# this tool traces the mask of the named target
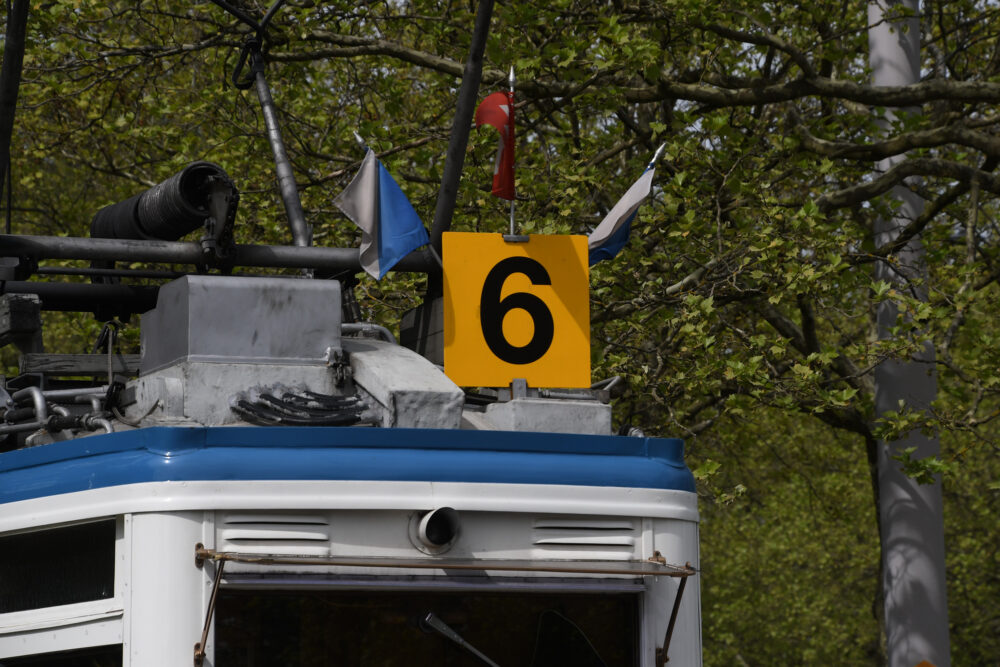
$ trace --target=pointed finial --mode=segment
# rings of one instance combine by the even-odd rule
[[[661,156],[665,149],[666,143],[664,142],[658,147],[649,163],[648,162],[647,170],[652,169]]]
[[[353,131],[353,135],[356,141],[359,145],[363,151],[367,152],[369,148],[365,141],[357,131]]]
[[[513,66],[511,66],[509,72],[509,86],[512,93],[515,85],[515,75]]]

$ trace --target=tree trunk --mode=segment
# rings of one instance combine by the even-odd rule
[[[950,656],[945,576],[941,482],[922,486],[904,474],[895,456],[909,447],[915,447],[914,459],[939,455],[939,439],[914,430],[898,440],[878,444],[878,476],[887,659],[890,667],[913,667],[925,661],[937,667],[949,667]],[[920,80],[920,29],[918,0],[876,0],[869,2],[869,39],[873,84],[881,86],[906,85]],[[937,393],[934,347],[930,345],[907,361],[885,361],[875,370],[875,417],[904,406],[910,410],[928,410]],[[893,284],[898,289],[927,300],[926,273],[923,246],[917,237],[895,256],[899,263],[881,262],[876,269],[876,278]],[[878,247],[893,240],[906,225],[922,212],[923,202],[909,187],[899,186],[892,193],[898,205],[893,218],[876,223],[875,242]],[[897,304],[888,300],[878,305],[878,334],[881,340],[889,339],[898,314]],[[881,161],[877,166],[881,173],[905,158],[899,156]],[[906,113],[918,110],[888,110],[886,124]]]

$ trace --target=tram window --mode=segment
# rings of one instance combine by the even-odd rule
[[[638,599],[635,594],[547,593],[532,594],[407,592],[267,591],[221,589],[215,618],[215,667],[260,667],[279,664],[309,667],[336,664],[379,667],[438,667],[445,665],[480,667],[486,663],[421,622],[430,612],[472,646],[497,664],[530,667],[554,667],[569,664],[585,667],[638,666]]]
[[[14,658],[0,659],[0,667],[121,667],[123,663],[123,649],[121,645],[110,645],[108,646]]]
[[[114,597],[114,566],[116,522],[112,519],[103,521],[0,537],[0,613],[6,613],[109,598]]]

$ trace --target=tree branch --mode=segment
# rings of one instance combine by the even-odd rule
[[[809,75],[778,84],[769,84],[763,79],[739,79],[746,86],[731,88],[704,82],[714,80],[710,73],[699,73],[696,82],[692,72],[677,78],[665,72],[655,84],[636,85],[640,80],[623,72],[594,73],[593,85],[616,86],[627,101],[633,103],[679,99],[718,107],[747,106],[787,101],[810,96],[841,99],[868,105],[901,107],[912,106],[939,100],[967,103],[1000,102],[1000,83],[992,82],[934,79],[904,86],[873,86],[845,80]],[[376,55],[386,56],[460,78],[463,68],[460,62],[387,40],[346,35],[325,31],[314,31],[304,36],[304,41],[331,44],[336,48],[299,52],[273,52],[268,56],[272,61],[297,62],[328,58]],[[563,97],[571,95],[579,84],[571,81],[541,78],[519,80],[518,89],[532,97]],[[505,73],[497,69],[483,69],[483,84],[494,85],[505,80]]]
[[[804,357],[808,356],[813,351],[820,351],[818,340],[813,342],[817,349],[812,350],[806,335],[801,328],[769,302],[764,301],[759,311],[766,321],[782,336]],[[850,358],[843,354],[839,354],[833,359],[832,366],[841,380],[859,391],[870,392],[872,388],[868,374],[860,369]]]
[[[909,177],[916,176],[933,176],[968,182],[977,180],[983,190],[1000,195],[1000,178],[977,168],[941,159],[931,158],[914,158],[899,163],[871,181],[853,186],[819,197],[816,202],[822,212],[851,206],[870,200],[888,191]]]
[[[846,258],[852,264],[859,264],[872,262],[896,253],[903,248],[946,208],[952,204],[961,196],[968,192],[973,181],[958,183],[935,200],[914,220],[901,231],[895,239],[872,252],[862,255],[851,255]],[[1000,158],[990,157],[985,160],[978,171],[986,173],[992,172],[1000,163]]]
[[[807,77],[816,77],[815,69],[802,52],[796,49],[776,35],[772,33],[761,23],[745,12],[734,10],[734,13],[741,15],[748,19],[761,31],[762,35],[755,35],[715,24],[696,24],[696,26],[732,40],[740,42],[772,47],[789,55]]]
[[[1000,139],[986,133],[975,131],[961,125],[952,125],[903,134],[888,140],[869,144],[856,144],[851,142],[831,141],[820,139],[811,134],[795,113],[794,115],[802,147],[809,151],[830,157],[874,161],[902,154],[915,149],[935,147],[951,143],[977,149],[990,156],[1000,156]]]

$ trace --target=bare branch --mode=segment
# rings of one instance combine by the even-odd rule
[[[705,274],[715,268],[719,263],[719,259],[714,258],[697,269],[681,280],[667,287],[664,291],[665,296],[671,296],[691,287],[700,281]]]
[[[802,147],[809,151],[830,157],[874,161],[902,154],[915,149],[935,147],[951,143],[977,149],[988,155],[1000,157],[1000,139],[989,134],[973,130],[961,125],[952,125],[902,134],[891,139],[870,144],[857,144],[850,142],[824,140],[816,137],[796,118]]]
[[[941,159],[931,158],[914,158],[899,163],[871,181],[852,186],[820,197],[815,201],[821,210],[828,211],[851,206],[870,200],[888,191],[908,178],[915,176],[933,176],[968,182],[978,180],[982,189],[995,194],[1000,194],[1000,178],[977,168]]]
[[[748,19],[760,30],[761,34],[756,35],[714,24],[698,25],[702,28],[729,39],[740,42],[772,47],[789,55],[807,77],[816,77],[816,72],[803,53],[772,33],[762,24],[747,13],[740,11],[734,11],[734,13],[741,15]]]
[[[860,255],[848,255],[847,260],[852,264],[870,263],[895,253],[902,249],[944,210],[970,189],[971,181],[957,184],[935,200],[914,220],[903,229],[894,240],[871,253]],[[998,158],[990,157],[985,160],[978,171],[986,173],[992,172],[1000,163]]]

